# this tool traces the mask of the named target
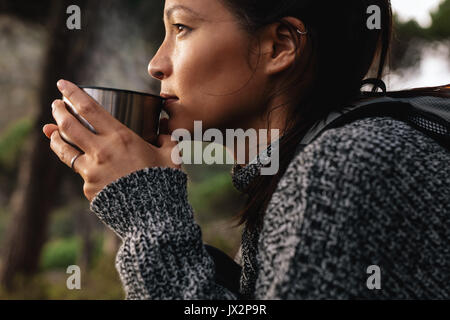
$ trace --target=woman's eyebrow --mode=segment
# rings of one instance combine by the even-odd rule
[[[201,20],[205,20],[200,14],[193,10],[189,8],[182,5],[175,5],[166,10],[165,15],[168,20],[169,20],[175,11],[180,10],[185,11],[196,17],[196,18]]]

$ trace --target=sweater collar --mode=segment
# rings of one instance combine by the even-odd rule
[[[235,188],[240,191],[246,193],[247,187],[251,184],[253,180],[261,174],[261,168],[265,164],[269,163],[267,159],[271,157],[271,151],[279,148],[282,140],[287,135],[283,135],[270,144],[267,148],[258,154],[250,163],[243,166],[235,163],[231,170],[232,182]],[[341,112],[331,112],[327,117],[318,121],[308,130],[299,143],[297,147],[296,152],[302,149],[314,139],[328,124],[341,115]]]
[[[240,191],[244,192],[253,180],[261,174],[261,167],[263,167],[265,163],[268,163],[267,160],[271,156],[271,152],[277,148],[279,148],[279,144],[282,138],[282,137],[277,139],[273,142],[265,149],[258,154],[254,159],[244,166],[235,163],[231,170],[232,182],[235,188]]]
[[[281,140],[286,136],[284,135],[270,144],[267,148],[260,153],[248,164],[243,167],[237,164],[234,164],[231,170],[232,180],[234,186],[238,191],[244,192],[253,180],[260,175],[260,170],[263,165],[260,160],[270,157],[271,150],[279,147]],[[307,132],[303,137],[298,145],[296,153],[307,145],[315,138],[334,120],[342,115],[342,111],[347,112],[354,108],[350,106],[341,111],[332,111],[325,117],[316,122]],[[262,162],[266,163],[268,162],[264,161]]]

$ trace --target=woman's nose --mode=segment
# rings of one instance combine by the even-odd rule
[[[154,78],[161,81],[163,79],[168,77],[170,73],[170,64],[167,58],[168,57],[164,58],[160,55],[160,51],[158,51],[152,59],[149,64],[148,69],[149,74]]]
[[[149,73],[150,73],[151,76],[156,79],[162,81],[164,78],[164,73],[162,71],[158,71],[153,68],[151,68]]]

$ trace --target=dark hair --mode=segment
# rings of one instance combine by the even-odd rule
[[[393,21],[390,0],[357,0],[335,1],[300,0],[220,0],[237,17],[243,29],[247,31],[250,38],[257,39],[258,30],[276,21],[285,25],[296,38],[296,29],[283,17],[295,17],[303,22],[308,32],[306,36],[312,47],[312,55],[303,59],[310,59],[305,64],[314,77],[308,84],[303,83],[305,71],[297,70],[297,62],[293,64],[289,74],[294,73],[294,79],[284,89],[307,87],[306,91],[294,101],[296,108],[292,108],[286,124],[286,129],[282,134],[283,138],[280,142],[280,160],[278,174],[271,176],[262,175],[256,178],[246,190],[248,196],[245,208],[237,217],[240,225],[246,223],[246,227],[251,230],[261,228],[265,210],[277,185],[295,154],[296,148],[302,138],[313,124],[331,112],[343,107],[349,102],[363,97],[361,89],[364,78],[372,71],[377,72],[372,78],[381,80],[388,57],[393,30]],[[370,5],[377,5],[381,10],[381,29],[368,29],[367,22],[369,15],[366,11]],[[434,87],[386,93],[390,96],[414,96],[426,93],[440,97],[440,94]],[[373,95],[377,95],[377,85],[372,88]],[[378,65],[376,69],[372,69],[377,61]]]

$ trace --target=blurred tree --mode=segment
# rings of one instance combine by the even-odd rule
[[[428,30],[430,36],[436,39],[450,39],[450,0],[446,0],[441,3],[436,11],[431,13],[432,24]]]
[[[0,12],[13,16],[15,16],[22,20],[34,23],[44,24],[49,15],[52,2],[51,0],[29,1],[22,1],[0,0]]]
[[[12,218],[9,226],[3,253],[3,265],[0,275],[0,281],[6,289],[13,289],[15,275],[21,274],[27,276],[34,274],[37,270],[41,250],[46,238],[46,234],[50,211],[55,204],[55,199],[59,197],[60,187],[64,175],[71,172],[63,165],[49,147],[49,143],[41,131],[44,124],[53,122],[50,105],[54,99],[61,96],[56,87],[56,81],[61,78],[68,78],[78,81],[82,80],[82,68],[73,68],[82,65],[86,58],[88,42],[92,39],[92,34],[95,29],[95,15],[98,9],[99,2],[82,0],[52,0],[49,5],[48,24],[48,47],[42,75],[39,106],[39,112],[30,137],[27,141],[25,151],[21,160],[19,176],[16,189],[11,200],[10,207]],[[83,8],[82,30],[69,31],[66,26],[66,8],[73,3]],[[8,8],[18,15],[24,13],[24,18],[33,20],[30,16],[33,11],[28,9],[31,2],[18,2]],[[33,10],[40,19],[43,15],[43,9]],[[76,174],[71,174],[72,179]]]
[[[109,58],[120,58],[117,44],[122,45],[125,37],[129,38],[130,30],[138,31],[135,37],[141,36],[148,44],[146,52],[150,54],[156,43],[160,43],[163,37],[163,27],[161,16],[164,3],[144,0],[123,1],[113,0],[107,2],[80,0],[68,1],[49,0],[40,2],[0,0],[0,11],[28,22],[45,25],[48,33],[47,53],[43,65],[38,114],[22,154],[16,186],[10,201],[11,224],[9,224],[3,252],[3,267],[0,271],[0,283],[8,289],[13,289],[14,277],[18,275],[32,276],[37,270],[41,250],[46,239],[49,214],[53,207],[64,204],[66,188],[62,185],[62,181],[70,181],[68,191],[75,198],[83,198],[82,189],[82,180],[62,163],[50,149],[48,140],[42,134],[42,126],[53,121],[50,105],[53,99],[61,97],[56,87],[56,81],[61,78],[69,79],[77,84],[96,79],[96,73],[100,71],[97,64],[92,64],[92,54],[99,50]],[[92,220],[87,210],[75,209],[70,211],[77,216],[77,230],[83,240],[83,247],[80,263],[85,266],[89,265],[93,249]],[[77,4],[82,10],[82,29],[70,31],[66,27],[66,7]],[[115,253],[120,243],[118,237],[110,231],[106,235],[105,248],[111,253]],[[152,19],[157,15],[159,19]]]
[[[420,62],[422,48],[434,41],[450,41],[450,0],[445,0],[440,4],[436,10],[430,13],[432,21],[431,25],[425,28],[420,26],[415,20],[409,20],[405,22],[401,22],[396,14],[394,16],[394,34],[390,59],[390,65],[392,70],[403,69],[416,65]]]

